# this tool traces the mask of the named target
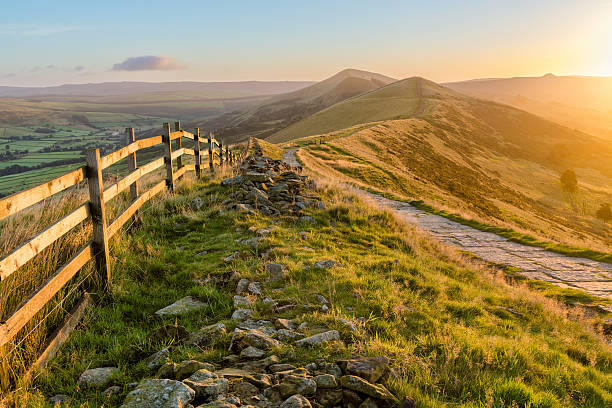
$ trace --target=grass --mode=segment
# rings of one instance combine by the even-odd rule
[[[213,283],[197,285],[192,278],[223,277],[235,270],[250,279],[265,280],[263,253],[288,267],[288,278],[282,283],[264,285],[265,295],[316,307],[315,294],[323,294],[331,303],[330,312],[316,311],[303,314],[295,309],[276,316],[259,301],[255,307],[256,318],[288,317],[307,323],[311,333],[330,328],[338,329],[344,341],[313,349],[297,349],[286,346],[274,351],[284,361],[305,364],[321,357],[329,360],[353,354],[389,355],[396,377],[386,385],[398,396],[410,395],[420,407],[604,407],[612,405],[612,348],[595,328],[601,319],[566,307],[520,284],[510,285],[501,274],[473,262],[454,251],[425,238],[388,212],[377,208],[364,199],[332,185],[323,185],[320,192],[328,210],[310,210],[318,225],[296,223],[292,218],[273,219],[224,211],[221,205],[228,192],[214,180],[209,183],[182,183],[178,196],[157,202],[142,215],[140,227],[113,243],[113,284],[111,292],[89,314],[45,372],[38,377],[33,387],[20,388],[12,397],[15,406],[43,407],[48,396],[63,392],[73,397],[72,407],[119,406],[128,391],[107,400],[101,392],[75,388],[77,377],[87,368],[115,365],[121,369],[114,382],[121,386],[153,374],[140,360],[168,344],[153,347],[143,341],[147,333],[163,324],[177,322],[191,331],[220,320],[232,331],[235,325],[230,319],[233,288]],[[178,362],[190,358],[217,363],[227,354],[230,333],[217,344],[202,349],[179,345],[172,346],[171,359]],[[207,308],[174,319],[155,317],[154,311],[188,294],[207,302]],[[275,224],[276,230],[255,249],[241,245],[237,240],[252,237],[251,229]],[[343,265],[324,271],[311,268],[314,262],[332,258]],[[206,203],[200,211],[192,211],[187,204],[198,195]],[[360,326],[354,334],[336,320],[339,316]],[[227,265],[222,258],[238,250],[238,260]]]

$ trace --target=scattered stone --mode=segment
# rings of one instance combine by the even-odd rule
[[[248,291],[252,294],[258,296],[262,296],[263,294],[261,286],[262,285],[258,282],[250,282],[247,288]]]
[[[335,406],[341,403],[343,399],[343,394],[342,390],[338,389],[319,389],[318,387],[315,398],[317,402],[326,408],[330,408]]]
[[[85,388],[100,388],[106,386],[111,380],[112,376],[118,373],[119,369],[115,367],[103,367],[99,368],[89,369],[83,372],[79,378],[78,383],[79,386]]]
[[[49,402],[53,405],[59,405],[66,404],[66,405],[70,403],[71,399],[70,397],[64,394],[58,394],[49,398]]]
[[[256,235],[261,236],[266,236],[271,234],[276,228],[275,226],[269,226],[267,227],[258,229],[255,231]]]
[[[159,310],[155,312],[156,315],[161,316],[170,316],[183,314],[192,311],[200,309],[207,306],[207,304],[202,302],[196,298],[191,296],[187,296],[166,307]]]
[[[337,378],[338,379],[343,375],[341,369],[337,364],[333,363],[320,363],[322,364],[317,364],[317,369],[316,373],[319,374],[330,374]]]
[[[187,343],[191,345],[195,345],[199,347],[207,347],[215,344],[223,338],[227,332],[226,327],[223,323],[219,323],[207,326],[202,328],[197,331],[190,334],[189,339]]]
[[[231,389],[231,393],[237,395],[242,401],[247,400],[258,394],[259,394],[259,389],[254,385],[248,382],[237,382],[232,385]]]
[[[194,360],[187,360],[180,363],[176,366],[175,373],[175,378],[179,381],[191,376],[195,372],[203,369],[209,371],[214,371],[215,367],[209,363],[201,362]]]
[[[329,304],[329,301],[323,296],[319,294],[316,294],[314,295],[318,302],[322,304]]]
[[[239,397],[230,395],[231,396],[226,397],[225,402],[234,405],[241,405],[241,402]]]
[[[200,210],[204,203],[202,199],[199,197],[195,197],[190,203],[190,208],[194,211]]]
[[[297,340],[304,338],[304,335],[300,333],[290,330],[283,329],[279,329],[278,331],[277,329],[277,337],[280,341],[284,341]]]
[[[251,318],[253,313],[252,310],[248,309],[238,309],[233,312],[231,319],[236,320],[245,320]]]
[[[509,307],[501,306],[496,306],[497,308],[505,311],[517,317],[523,317],[523,314],[522,314],[514,309]]]
[[[335,261],[331,260],[323,260],[325,261],[320,261],[315,263],[314,266],[315,268],[322,269],[327,269],[331,268],[335,266],[342,266],[341,264]]]
[[[299,221],[305,223],[316,224],[316,220],[313,217],[309,216],[301,216],[300,218],[299,216]]]
[[[127,395],[122,408],[180,408],[187,407],[196,395],[195,391],[188,386],[178,381],[165,379],[145,379],[139,383],[138,387]]]
[[[206,250],[204,250],[202,251],[198,253],[197,252],[197,256],[203,256],[207,255],[208,251]]]
[[[294,365],[288,364],[274,364],[267,368],[271,371],[270,372],[274,373],[292,370],[296,368]]]
[[[178,365],[176,363],[172,362],[167,362],[161,366],[157,372],[156,376],[159,378],[164,379],[175,379],[176,375],[176,369]]]
[[[385,388],[381,385],[372,384],[360,377],[355,376],[351,375],[345,375],[340,378],[340,383],[343,388],[364,394],[371,397],[382,400],[393,400],[394,398],[390,392]]]
[[[295,345],[302,346],[315,346],[334,340],[340,340],[340,336],[338,330],[331,330],[326,332],[325,332],[314,335],[297,341]]]
[[[112,386],[103,391],[103,395],[108,398],[112,397],[112,396],[120,394],[122,392],[122,388],[118,386]]]
[[[343,402],[348,406],[349,403],[353,406],[358,407],[363,401],[363,400],[359,394],[353,391],[347,389],[343,389],[342,392],[343,396],[342,397]]]
[[[321,311],[326,312],[330,309],[329,308],[328,306],[324,304],[324,305],[321,306]]]
[[[389,359],[384,356],[377,356],[375,357],[355,357],[348,359],[343,359],[338,361],[339,366],[345,374],[349,374],[363,378],[372,383],[377,382],[382,376],[389,364]]]
[[[340,317],[336,317],[336,321],[337,321],[343,325],[350,330],[350,331],[354,333],[358,332],[359,329],[355,323],[351,322],[350,321]]]
[[[215,374],[205,369],[201,369],[194,373],[187,379],[182,382],[196,392],[196,398],[210,401],[223,394],[227,393],[228,389],[228,380],[225,378],[220,378]]]
[[[371,398],[368,397],[359,407],[360,408],[378,408],[378,406],[375,401]]]
[[[277,318],[274,323],[276,329],[280,329],[291,330],[294,328],[295,324],[290,320],[281,318]]]
[[[234,186],[238,185],[243,182],[243,178],[241,175],[237,175],[237,176],[230,178],[223,179],[221,182],[221,185],[225,187],[230,186]]]
[[[407,396],[405,396],[404,399],[401,400],[399,406],[399,408],[414,408],[415,406],[415,401],[411,398]]]
[[[251,306],[251,303],[249,299],[243,296],[238,295],[234,295],[233,300],[234,307],[239,308],[247,308]]]
[[[317,386],[317,389],[325,389],[336,388],[338,387],[338,383],[335,376],[334,376],[330,374],[324,374],[314,377],[314,380]]]
[[[298,394],[299,395],[294,395],[286,399],[280,406],[280,408],[312,408],[312,406],[309,401],[308,399],[303,396]]]
[[[247,239],[246,239],[242,241],[241,242],[242,245],[248,246],[253,248],[257,248],[259,244],[261,238],[255,237]]]
[[[218,400],[209,403],[203,404],[198,406],[198,408],[239,408],[234,404],[232,403],[227,400],[225,401]]]
[[[265,271],[268,275],[270,282],[277,282],[283,280],[285,277],[286,272],[286,268],[284,265],[277,263],[269,263],[265,265]]]
[[[239,252],[237,251],[224,258],[224,262],[228,263],[238,259]]]
[[[279,391],[279,386],[280,385],[276,384],[265,389],[263,392],[264,397],[274,404],[278,404],[283,401]]]
[[[252,329],[245,332],[241,333],[234,340],[233,345],[237,345],[237,348],[241,350],[249,346],[251,346],[263,350],[268,350],[282,346],[281,343],[268,335],[257,329]]]
[[[263,357],[265,355],[265,351],[259,349],[252,346],[247,347],[241,351],[240,355],[242,358],[251,359],[255,359]]]
[[[166,325],[154,330],[148,334],[146,339],[148,343],[154,344],[158,344],[163,343],[170,344],[168,343],[178,344],[182,342],[189,337],[189,333],[183,326],[175,325]]]
[[[148,369],[155,369],[159,367],[167,361],[170,355],[170,351],[167,347],[153,354],[144,361]]]
[[[283,379],[279,387],[279,391],[282,397],[286,398],[289,396],[297,394],[306,395],[313,395],[316,391],[316,383],[312,379],[301,376],[293,375],[286,375]]]
[[[247,291],[251,282],[247,279],[245,278],[241,278],[238,282],[236,288],[236,293],[239,294],[243,293]]]

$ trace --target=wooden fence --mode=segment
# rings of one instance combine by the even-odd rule
[[[202,138],[197,127],[193,133],[182,130],[179,121],[172,132],[169,123],[164,123],[162,135],[135,141],[134,128],[126,128],[126,146],[101,158],[99,149],[87,150],[86,165],[38,186],[14,194],[0,200],[0,221],[38,203],[47,198],[86,180],[89,192],[89,200],[75,210],[22,244],[0,260],[0,281],[5,280],[25,264],[85,220],[91,220],[93,228],[92,240],[80,249],[74,256],[58,269],[0,324],[0,391],[9,388],[8,346],[16,335],[79,271],[91,259],[95,259],[95,270],[102,289],[107,289],[112,281],[108,242],[137,211],[146,202],[165,189],[174,192],[175,182],[189,171],[194,171],[199,178],[207,164],[204,158],[208,158],[208,168],[214,172],[214,166],[235,165],[243,154],[232,151],[210,133],[206,138]],[[56,351],[80,318],[90,301],[90,297],[86,295],[77,304],[70,316],[54,337],[47,342],[47,346],[35,363],[33,368],[43,367]],[[132,204],[113,220],[109,221],[106,216],[105,204],[129,187]],[[103,187],[102,171],[123,159],[127,159],[129,174],[107,188]],[[139,179],[165,165],[166,178],[144,192],[140,192]],[[164,155],[142,166],[137,165],[136,152],[161,144],[164,148]],[[182,146],[182,138],[193,139],[193,150]],[[195,164],[186,164],[182,158],[187,155],[195,156]]]

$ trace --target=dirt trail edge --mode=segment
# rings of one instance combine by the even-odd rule
[[[422,230],[446,244],[471,253],[486,261],[505,265],[519,269],[518,273],[527,278],[551,283],[560,287],[577,289],[596,296],[612,299],[612,265],[584,258],[569,257],[539,248],[516,243],[493,233],[481,231],[434,214],[418,209],[407,203],[393,200],[361,190],[365,194],[375,199],[378,203],[391,209]],[[283,153],[283,161],[292,166],[299,166],[296,156],[296,148]]]

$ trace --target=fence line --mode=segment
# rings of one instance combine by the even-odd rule
[[[163,134],[135,141],[134,128],[126,128],[126,146],[102,157],[98,148],[87,150],[86,165],[45,183],[0,199],[0,221],[34,205],[85,180],[89,189],[89,200],[0,259],[0,282],[4,281],[21,267],[85,220],[92,220],[92,240],[78,250],[74,256],[58,269],[17,307],[5,320],[0,322],[0,392],[9,389],[8,345],[19,332],[91,259],[95,260],[96,281],[100,288],[106,290],[112,281],[108,241],[130,220],[145,203],[165,189],[174,194],[175,183],[189,171],[194,171],[199,179],[202,172],[202,156],[207,155],[210,171],[214,173],[214,166],[236,165],[245,152],[233,152],[226,144],[224,152],[222,141],[217,141],[211,131],[206,138],[201,138],[199,129],[195,128],[193,133],[181,129],[181,123],[176,121],[172,132],[169,123],[163,124]],[[77,307],[79,317],[66,319],[35,363],[33,369],[49,360],[76,325],[86,306],[90,303],[87,291]],[[105,189],[103,184],[102,171],[123,159],[128,159],[128,175]],[[112,221],[107,220],[106,203],[130,187],[130,205]],[[161,144],[165,145],[163,156],[138,168],[136,157],[137,151]],[[163,166],[166,166],[166,178],[144,192],[139,192],[139,179]],[[182,138],[194,140],[194,150],[182,146]],[[184,163],[183,156],[195,156],[195,165]],[[207,151],[201,149],[201,143],[209,144]]]

